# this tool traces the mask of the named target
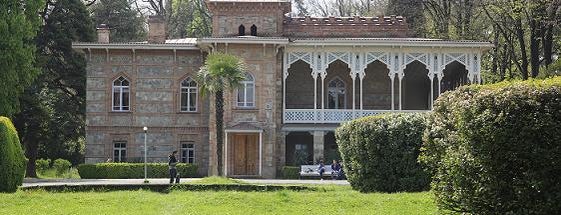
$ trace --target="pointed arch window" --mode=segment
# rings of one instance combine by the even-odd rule
[[[332,80],[331,80],[328,85],[328,108],[331,109],[345,109],[346,107],[346,91],[345,84],[340,78],[336,78]]]
[[[181,93],[180,98],[180,106],[181,112],[195,112],[197,111],[198,93],[198,88],[197,83],[190,77],[185,78],[181,83],[180,90]]]
[[[254,107],[255,105],[255,80],[253,76],[249,73],[245,73],[245,80],[241,82],[241,86],[238,90],[237,101],[237,106],[246,108],[249,107]]]
[[[130,83],[128,79],[124,77],[121,76],[113,81],[112,88],[112,110],[115,111],[129,111],[130,109]]]
[[[245,27],[244,25],[240,25],[238,29],[238,36],[245,36]]]
[[[251,33],[251,36],[257,36],[257,27],[254,25],[252,25],[250,29]]]

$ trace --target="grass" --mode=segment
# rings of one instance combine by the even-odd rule
[[[57,171],[53,168],[50,168],[44,171],[37,171],[37,174],[38,178],[47,179],[80,179],[77,168],[71,168],[68,172],[61,175],[57,175],[56,172]]]
[[[315,214],[433,214],[437,212],[431,192],[383,194],[379,193],[365,194],[354,191],[348,186],[320,186],[319,191],[299,191],[253,192],[221,191],[202,191],[198,192],[180,191],[173,191],[167,194],[147,191],[82,192],[19,191],[12,194],[0,194],[0,214],[304,214],[308,215]],[[223,180],[221,179],[208,179],[212,180]]]
[[[210,176],[212,177],[207,177],[191,182],[191,184],[245,184],[245,182],[238,180],[230,178],[214,176]]]

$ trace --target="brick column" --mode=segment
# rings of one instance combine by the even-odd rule
[[[313,154],[314,163],[319,161],[320,159],[324,159],[324,131],[313,131],[313,148],[314,156]]]

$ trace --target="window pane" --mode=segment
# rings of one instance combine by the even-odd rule
[[[129,106],[129,92],[127,91],[125,92],[123,92],[122,97],[123,95],[122,100],[123,98],[122,105],[122,106],[127,107]]]
[[[242,105],[245,101],[246,100],[244,95],[245,87],[245,86],[241,88],[238,91],[238,103],[242,103]]]
[[[121,104],[120,101],[120,95],[119,90],[114,88],[113,99],[113,110],[119,110],[120,104]]]
[[[197,100],[196,96],[197,97],[196,93],[190,93],[189,96],[189,111],[196,111],[196,104],[197,106],[196,102]]]
[[[183,93],[182,91],[181,96],[181,111],[187,111],[187,93]]]
[[[247,102],[252,103],[254,102],[254,89],[253,84],[249,85],[248,84],[247,91]]]

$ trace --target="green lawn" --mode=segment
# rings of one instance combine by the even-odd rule
[[[247,215],[256,214],[397,214],[436,214],[436,207],[432,200],[432,194],[428,192],[414,193],[380,194],[381,193],[365,194],[354,191],[348,186],[319,186],[317,191],[302,191],[250,192],[222,191],[218,192],[210,191],[201,192],[173,191],[167,194],[147,191],[84,192],[53,193],[42,191],[19,191],[13,194],[0,194],[0,214],[141,214],[243,214]]]
[[[58,175],[56,174],[56,170],[53,168],[51,168],[44,171],[45,172],[37,171],[37,174],[38,178],[47,179],[62,179],[60,178],[69,179],[78,179],[80,178],[77,168],[72,168],[67,172],[62,175]]]

